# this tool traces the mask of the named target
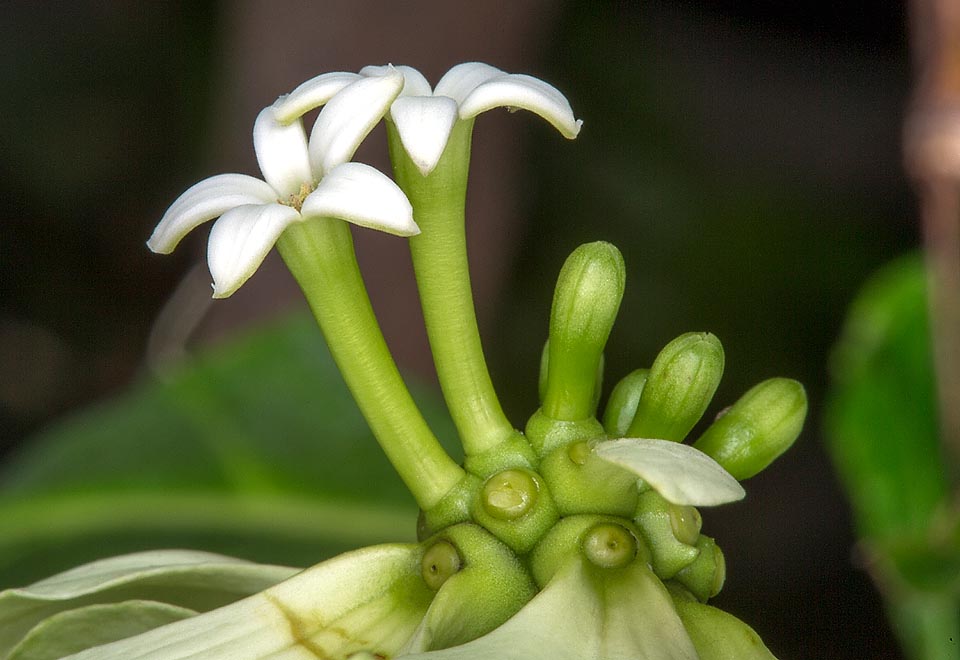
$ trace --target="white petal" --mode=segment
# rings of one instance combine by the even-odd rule
[[[374,168],[360,163],[344,163],[333,169],[304,201],[301,211],[304,218],[317,217],[330,217],[342,219],[357,225],[376,229],[399,236],[410,236],[420,233],[413,219],[412,208],[406,196],[392,180]]]
[[[297,194],[304,183],[312,187],[313,181],[307,147],[307,139],[301,122],[297,120],[289,124],[280,123],[277,119],[275,108],[271,106],[262,110],[256,119],[253,133],[254,145],[258,162],[265,179],[277,192],[281,198]]]
[[[208,264],[214,283],[214,298],[224,298],[233,294],[258,268],[285,228],[291,223],[300,219],[300,214],[293,208],[275,203],[268,204],[240,206],[225,213],[214,225],[211,231],[208,244]]]
[[[273,105],[275,109],[277,120],[283,123],[289,123],[299,118],[306,113],[327,103],[332,97],[346,86],[360,78],[358,74],[343,72],[332,72],[317,76],[301,84],[289,94],[278,99]]]
[[[453,127],[458,118],[457,104],[450,98],[442,96],[408,96],[398,98],[391,107],[390,114],[397,128],[401,142],[413,162],[424,176],[428,175],[435,167],[442,155]]]
[[[318,565],[256,595],[206,614],[162,627],[132,638],[69,656],[70,660],[296,660],[346,656],[355,651],[370,650],[392,656],[412,632],[429,603],[430,594],[420,576],[417,546],[385,545],[352,552]]]
[[[446,96],[453,99],[459,106],[475,88],[489,80],[505,75],[503,71],[487,64],[476,62],[458,64],[451,68],[441,79],[436,86],[434,94]]]
[[[598,443],[593,451],[600,458],[635,473],[666,499],[674,504],[698,506],[712,506],[740,500],[745,496],[745,492],[735,478],[704,453],[690,446],[670,441],[655,439],[622,438]]]
[[[605,575],[586,565],[585,560],[577,558],[564,567],[539,594],[503,625],[481,638],[460,646],[437,651],[401,656],[405,660],[601,660],[697,660],[697,654],[676,613],[665,589],[648,568],[639,561],[616,574]]]
[[[320,179],[335,166],[350,160],[361,142],[380,120],[403,87],[404,77],[398,70],[391,68],[384,76],[362,78],[347,86],[330,100],[321,112],[313,128],[309,142],[310,160],[316,178]]]
[[[199,182],[183,193],[167,210],[146,245],[154,252],[166,254],[172,252],[179,242],[193,229],[205,222],[220,216],[227,211],[240,205],[265,203],[276,201],[277,195],[271,186],[263,181],[243,174],[225,174],[212,177]]]
[[[573,139],[578,135],[583,121],[575,119],[568,101],[557,89],[542,80],[522,74],[510,74],[492,79],[476,87],[460,104],[460,118],[467,119],[496,107],[521,108],[536,113],[548,121],[566,138]]]
[[[399,65],[395,67],[388,66],[368,66],[361,69],[360,74],[364,76],[378,76],[386,74],[392,67],[404,74],[405,84],[399,96],[428,96],[432,95],[432,89],[429,83],[423,75],[416,69],[412,67],[404,65]]]

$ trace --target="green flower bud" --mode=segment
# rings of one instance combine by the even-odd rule
[[[626,517],[632,516],[636,506],[638,492],[636,475],[596,456],[592,451],[592,441],[578,441],[568,445],[556,448],[542,460],[539,470],[550,487],[550,491],[561,515],[601,513]]]
[[[678,597],[672,588],[670,592],[674,600],[674,606],[697,651],[700,660],[776,660],[775,656],[770,652],[756,632],[746,624],[735,617],[717,608],[682,597]]]
[[[687,333],[671,341],[658,355],[651,368],[640,398],[635,417],[629,427],[626,435],[630,437],[664,439],[678,442],[683,440],[704,413],[719,383],[724,367],[724,353],[719,340],[711,333]]]
[[[555,504],[541,477],[528,470],[510,469],[490,476],[484,483],[472,508],[472,519],[520,554],[528,552],[559,518]]]
[[[639,495],[634,521],[650,550],[652,558],[651,565],[657,576],[664,580],[672,577],[695,561],[700,553],[696,544],[699,537],[701,518],[695,508],[672,504],[655,491],[649,490]]]
[[[638,369],[629,374],[617,383],[610,395],[603,416],[603,426],[609,436],[613,438],[625,437],[628,429],[635,416],[639,402],[650,371],[646,369]]]
[[[425,552],[422,564],[429,569],[433,564],[426,559],[433,553],[440,565],[438,573],[449,572],[436,594],[413,640],[407,643],[409,647],[424,650],[444,648],[461,644],[481,636],[500,625],[514,614],[536,594],[536,587],[529,572],[511,550],[480,527],[470,524],[461,524],[445,530],[435,538]],[[453,571],[454,556],[461,561]]]
[[[595,418],[591,417],[575,421],[568,421],[558,420],[547,415],[543,409],[538,409],[527,422],[525,433],[527,440],[539,456],[544,456],[559,447],[563,447],[578,441],[606,437],[602,426]]]
[[[597,242],[580,246],[568,257],[559,275],[551,310],[546,384],[543,394],[543,409],[552,419],[574,421],[590,417],[595,409],[597,372],[601,364],[602,353],[618,311],[623,294],[625,281],[625,266],[619,250],[609,243]]]
[[[690,564],[678,572],[673,579],[690,591],[701,602],[705,602],[718,594],[721,590],[725,580],[726,572],[725,560],[722,551],[712,538],[701,535],[697,542],[697,547],[700,551],[698,557]]]
[[[798,381],[782,378],[774,378],[756,385],[745,394],[707,429],[694,446],[714,459],[737,479],[742,480],[753,476],[764,469],[792,445],[800,433],[807,411],[807,401],[804,388]]]

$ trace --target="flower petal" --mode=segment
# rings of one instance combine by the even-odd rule
[[[313,179],[309,161],[306,135],[301,122],[297,120],[289,124],[280,123],[277,118],[276,109],[271,105],[260,112],[255,122],[253,137],[257,159],[265,180],[274,188],[280,197],[296,195],[304,184],[312,187]]]
[[[484,63],[477,62],[461,63],[453,67],[442,77],[436,86],[434,94],[450,97],[459,105],[480,85],[490,80],[507,74],[497,68]]]
[[[138,636],[69,656],[70,660],[252,660],[264,658],[272,660],[302,660],[306,658],[350,656],[353,652],[366,650],[392,657],[412,633],[433,595],[420,576],[420,549],[414,545],[393,544],[368,548],[345,554],[306,570],[284,582],[246,599],[208,613],[156,629]]]
[[[740,500],[745,496],[745,492],[735,478],[705,454],[690,446],[670,441],[655,439],[624,438],[597,443],[593,451],[598,457],[635,473],[666,499],[674,504],[698,506],[712,506]]]
[[[545,588],[513,617],[489,634],[461,646],[402,657],[406,660],[584,660],[697,660],[696,652],[663,585],[642,562],[635,562],[625,569],[605,574],[578,557],[561,569]]]
[[[146,245],[154,252],[165,254],[172,252],[179,242],[192,230],[201,224],[217,217],[229,210],[240,205],[266,203],[276,201],[277,194],[270,185],[261,180],[243,174],[222,174],[201,181],[191,187],[175,200],[165,213]]]
[[[487,110],[497,107],[520,108],[536,113],[548,121],[566,138],[573,139],[578,135],[583,121],[575,119],[568,101],[557,89],[542,80],[522,74],[511,74],[491,79],[476,87],[460,104],[460,119],[471,118]]]
[[[114,603],[83,606],[51,616],[37,625],[5,656],[5,660],[55,660],[80,651],[137,635],[161,626],[195,616],[197,612],[193,610],[155,601],[133,600]]]
[[[361,142],[380,120],[403,87],[404,79],[403,74],[391,67],[388,72],[381,76],[362,78],[345,87],[328,102],[321,112],[312,130],[309,143],[310,160],[315,178],[319,179],[334,167],[350,160]]]
[[[304,218],[317,217],[330,217],[342,219],[357,225],[376,229],[399,236],[411,236],[419,233],[419,229],[413,219],[412,208],[406,196],[392,180],[374,168],[360,163],[344,163],[334,168],[304,201],[301,211]]]
[[[424,176],[428,175],[436,166],[443,153],[453,127],[458,118],[457,104],[450,98],[442,96],[407,96],[396,99],[391,107],[390,114],[397,128],[401,142],[413,162]]]
[[[315,77],[303,83],[297,87],[289,94],[281,97],[273,104],[277,121],[281,123],[291,123],[306,113],[327,103],[331,98],[345,87],[360,78],[359,74],[344,72],[330,72]]]
[[[208,264],[214,283],[213,298],[224,298],[233,294],[258,268],[285,228],[291,223],[300,219],[300,214],[291,207],[274,203],[267,204],[239,206],[225,213],[214,225],[210,233],[208,245]]]
[[[169,604],[196,610],[205,610],[227,604],[261,590],[291,576],[298,570],[284,567],[255,564],[247,561],[210,553],[179,550],[165,550],[131,554],[101,560],[80,566],[25,587],[0,592],[0,657],[6,657],[6,653],[33,627],[49,617],[82,605],[109,603],[135,596],[142,599],[161,600]]]
[[[386,66],[368,66],[361,69],[360,74],[364,76],[378,76],[385,75],[392,67],[404,74],[405,84],[399,96],[428,96],[432,95],[432,89],[429,83],[423,75],[416,69],[412,67],[404,65],[399,65],[395,67],[388,65]]]

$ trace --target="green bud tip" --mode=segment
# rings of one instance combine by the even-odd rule
[[[623,526],[611,523],[601,523],[588,530],[584,536],[582,542],[583,553],[590,562],[602,568],[620,568],[626,566],[637,556],[638,544],[632,533]]]
[[[550,417],[560,420],[579,420],[592,415],[595,407],[597,386],[597,372],[601,367],[602,353],[618,311],[623,294],[625,282],[625,267],[622,256],[615,246],[603,241],[581,245],[568,257],[559,275],[551,310],[546,377],[543,389],[543,408]]]
[[[721,379],[724,367],[724,352],[718,339],[710,333],[693,332],[684,334],[667,344],[656,357],[640,396],[635,417],[627,430],[628,437],[655,438],[681,442],[704,413],[712,398]]]
[[[481,489],[480,496],[483,508],[492,517],[501,520],[515,520],[525,515],[536,503],[539,491],[539,483],[535,476],[525,470],[515,469],[509,469],[498,473],[488,478]]]
[[[440,540],[429,547],[424,554],[421,563],[421,573],[424,580],[430,589],[437,590],[453,575],[459,571],[462,565],[462,560],[455,546],[448,541]]]
[[[807,400],[805,390],[799,382],[784,378],[774,378],[759,383],[747,392],[708,428],[694,446],[715,460],[736,478],[742,480],[753,476],[764,469],[791,446],[801,432],[807,411]]]

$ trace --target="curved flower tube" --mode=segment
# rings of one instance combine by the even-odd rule
[[[166,212],[147,243],[153,252],[170,253],[189,231],[203,223],[219,217],[210,234],[207,259],[213,280],[214,298],[230,297],[256,270],[285,229],[293,223],[316,218],[332,217],[400,236],[410,236],[419,233],[407,196],[386,176],[368,165],[349,162],[359,145],[384,114],[403,87],[403,74],[389,67],[376,76],[363,77],[352,74],[328,74],[299,95],[309,97],[313,108],[325,104],[307,140],[299,115],[290,116],[288,97],[283,97],[260,113],[254,126],[254,145],[263,180],[240,174],[223,174],[201,181],[182,194]]]

